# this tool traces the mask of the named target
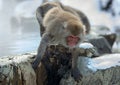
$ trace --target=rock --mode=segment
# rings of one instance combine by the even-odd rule
[[[46,71],[43,65],[40,64],[39,66],[40,68],[35,71],[32,69],[31,62],[33,62],[35,53],[34,54],[32,53],[33,54],[28,54],[16,56],[12,56],[4,57],[5,58],[0,57],[0,85],[45,85],[46,81],[47,83],[46,79],[47,75],[46,76]],[[119,77],[120,71],[120,54],[107,54],[109,55],[105,55],[95,58],[93,58],[91,59],[93,64],[88,65],[88,68],[91,65],[93,65],[97,70],[93,72],[88,75],[83,76],[82,80],[79,83],[75,82],[75,81],[71,75],[70,70],[68,70],[62,78],[60,82],[60,85],[93,85],[97,85],[95,84],[102,85],[120,85],[120,75]],[[40,73],[40,69],[42,69],[41,73]],[[42,75],[40,77],[39,73],[40,74]],[[40,82],[36,82],[36,80],[38,81]],[[88,57],[83,57],[86,58]],[[84,62],[84,59],[83,60]]]
[[[31,63],[32,57],[34,55],[30,55],[31,54],[27,55],[15,56],[14,57],[10,56],[12,57],[9,56],[4,58],[0,58],[0,85],[36,85],[36,75],[34,71],[31,66],[30,61]]]
[[[25,54],[25,55],[10,57],[0,58],[0,76],[1,74],[0,81],[0,85],[6,85],[10,84],[14,85],[18,84],[16,85],[44,85],[47,81],[46,80],[48,76],[47,71],[44,65],[41,62],[38,69],[34,71],[31,66],[31,62],[33,61],[34,57],[35,54]],[[78,61],[78,66],[80,69],[80,71],[82,67],[82,71],[81,71],[84,76],[88,75],[92,75],[97,70],[94,66],[94,64],[92,64],[92,59],[90,58],[95,52],[93,45],[92,45],[89,43],[84,43],[80,45],[80,52],[81,54]],[[64,74],[60,74],[62,75],[67,74],[67,72],[70,73],[69,67],[68,65],[70,64],[65,64],[65,62],[62,62],[64,65],[60,68],[63,73]],[[57,49],[60,50],[54,53],[57,55],[62,54],[64,54],[60,56],[65,56],[65,52],[67,52],[67,49],[60,46],[57,46]],[[70,79],[68,80],[72,80],[69,82],[73,85],[75,85],[76,82],[71,83],[71,81],[75,81],[74,80],[69,73],[69,77]],[[53,69],[53,67],[52,68],[53,70],[49,71],[51,72],[53,71],[53,73],[55,69]],[[62,61],[66,61],[67,58],[63,57],[65,60]],[[62,78],[61,76],[62,80],[64,79],[63,75]],[[57,65],[58,67],[55,68],[58,68],[60,66],[58,65]],[[50,62],[54,62],[53,60]],[[54,77],[49,77],[52,78]],[[53,45],[52,47],[54,47]],[[51,69],[50,67],[49,69]],[[66,79],[65,81],[67,81]],[[50,52],[50,49],[49,50]],[[69,58],[68,59],[69,61]],[[85,74],[87,75],[84,75]],[[67,79],[67,76],[66,77]],[[53,82],[54,84],[54,81]]]
[[[114,42],[115,43],[117,36],[115,33],[112,33],[108,34],[100,35],[102,36],[107,40],[111,47],[113,47]]]
[[[101,55],[108,53],[112,53],[112,48],[108,42],[104,37],[96,37],[98,38],[90,39],[87,41],[89,42],[94,45],[94,46],[98,52],[100,56]]]
[[[41,82],[43,83],[41,84],[50,85],[57,85],[60,81],[64,74],[69,70],[70,70],[71,66],[71,53],[70,53],[68,48],[66,48],[61,45],[51,45],[47,47],[46,51],[42,60],[39,66],[36,71],[38,79],[37,80],[37,85],[41,85],[40,81]],[[39,80],[41,79],[41,76],[43,81]]]
[[[93,64],[96,69],[99,69],[94,73],[92,73],[87,76],[83,76],[82,80],[77,83],[70,75],[70,73],[65,75],[67,75],[67,77],[63,77],[61,80],[60,85],[120,85],[120,80],[119,82],[120,78],[120,75],[119,77],[120,73],[120,54],[107,54],[109,55],[105,55],[92,59],[95,63]]]

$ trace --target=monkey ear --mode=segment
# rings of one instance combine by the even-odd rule
[[[66,22],[63,23],[64,28],[66,28],[68,23]]]

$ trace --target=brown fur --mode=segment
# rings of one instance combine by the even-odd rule
[[[42,23],[43,23],[43,19],[48,11],[53,8],[56,7],[61,7],[62,10],[63,8],[63,10],[68,12],[74,15],[75,16],[77,16],[80,21],[81,19],[81,23],[84,24],[84,25],[86,29],[86,33],[88,34],[90,30],[90,24],[88,19],[86,15],[80,11],[74,8],[67,6],[64,5],[59,2],[47,2],[45,3],[39,7],[38,8],[36,12],[37,18],[40,25],[40,33],[42,37],[43,32],[44,34],[45,29]]]
[[[33,68],[36,68],[39,64],[45,52],[46,48],[50,43],[50,45],[53,44],[60,44],[64,46],[69,48],[71,50],[72,56],[72,74],[75,79],[75,80],[79,80],[81,76],[79,72],[80,72],[77,67],[77,63],[76,63],[78,58],[79,52],[77,50],[79,44],[83,41],[85,33],[85,29],[83,24],[79,18],[80,17],[76,16],[69,12],[65,11],[60,7],[55,7],[53,8],[47,12],[45,16],[44,15],[43,24],[44,28],[45,26],[45,31],[42,37],[42,39],[40,45],[38,49],[38,51],[36,59],[33,64]],[[78,38],[79,38],[78,42],[73,46],[72,47],[67,44],[67,40],[65,39],[69,36],[74,36]]]
[[[85,31],[84,25],[82,24],[78,17],[77,17],[70,13],[65,11],[58,7],[54,7],[56,8],[51,9],[45,16],[43,20],[43,25],[46,29],[45,32],[52,35],[53,37],[54,35],[53,40],[54,41],[50,43],[55,44],[61,44],[68,47],[66,44],[66,42],[65,38],[68,36],[73,35],[79,37],[81,40],[82,41],[84,37]],[[76,46],[77,46],[80,44],[78,43]]]

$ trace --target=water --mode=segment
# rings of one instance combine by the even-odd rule
[[[11,55],[24,54],[24,53],[36,51],[39,44],[39,37],[37,36],[40,36],[36,34],[30,35],[31,34],[27,34],[23,35],[20,35],[12,37],[14,36],[10,36],[8,39],[6,35],[3,39],[4,40],[0,40],[0,56],[6,56]]]
[[[33,22],[32,21],[28,19],[26,26],[25,25],[23,26],[18,26],[15,28],[11,27],[11,19],[13,15],[14,7],[15,9],[16,4],[18,4],[18,2],[15,2],[15,1],[16,0],[3,0],[3,6],[1,11],[0,9],[0,57],[5,56],[14,55],[23,54],[29,52],[33,52],[37,50],[38,46],[40,41],[39,28],[37,21],[34,17]],[[22,22],[25,21],[24,19]],[[14,2],[13,2],[10,1],[14,1]],[[10,3],[12,4],[9,4]]]

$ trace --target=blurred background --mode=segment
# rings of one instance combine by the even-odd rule
[[[36,18],[35,14],[36,8],[42,4],[44,2],[48,0],[46,0],[0,0],[0,56],[4,56],[28,53],[29,52],[35,52],[37,49],[40,42],[40,40],[39,25]],[[115,52],[120,52],[120,0],[49,0],[50,1],[59,1],[66,5],[72,6],[73,7],[82,11],[87,15],[92,26],[93,27],[97,26],[97,27],[101,28],[102,27],[108,27],[110,31],[115,33],[117,34],[117,38],[116,42],[113,47],[113,50],[117,51]],[[104,31],[103,29],[99,32],[103,33],[107,33],[106,28]]]

